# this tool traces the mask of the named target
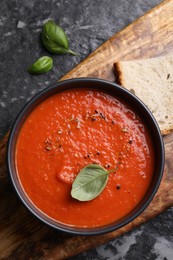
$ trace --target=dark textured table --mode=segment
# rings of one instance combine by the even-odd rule
[[[126,1],[120,0],[96,0],[92,1],[86,0],[56,0],[29,0],[31,1],[23,0],[0,0],[0,32],[1,37],[0,46],[0,137],[3,137],[12,124],[17,114],[23,106],[32,96],[59,79],[115,33],[119,31],[162,1],[158,0],[130,0]],[[101,259],[113,259],[144,260],[146,259],[173,260],[173,210],[170,209],[154,219],[146,223],[129,233],[122,236],[107,244],[79,255],[70,259],[86,259],[90,260]],[[53,19],[64,28],[68,36],[70,43],[70,48],[78,53],[78,56],[62,55],[51,55],[54,61],[54,65],[53,70],[45,74],[37,76],[33,76],[27,73],[27,68],[35,60],[41,56],[49,54],[41,47],[40,38],[40,34],[42,26],[48,19]]]

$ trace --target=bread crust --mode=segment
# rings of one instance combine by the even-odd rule
[[[114,68],[116,76],[116,83],[121,85],[122,87],[123,85],[123,76],[121,68],[121,64],[119,62],[115,62],[114,64]]]

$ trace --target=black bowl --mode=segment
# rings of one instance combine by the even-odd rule
[[[138,215],[142,213],[149,204],[153,198],[160,184],[162,178],[164,166],[164,147],[162,137],[157,123],[152,114],[144,104],[134,95],[122,87],[114,83],[99,79],[85,78],[79,78],[63,81],[58,83],[45,89],[38,94],[33,97],[25,106],[21,111],[15,121],[10,134],[8,143],[7,154],[7,165],[10,176],[15,189],[17,193],[21,200],[30,212],[32,213],[39,219],[46,224],[60,231],[64,231],[72,234],[87,235],[96,235],[106,233],[120,228],[135,219]],[[106,91],[126,102],[143,118],[144,122],[148,128],[150,134],[153,142],[155,157],[156,157],[153,177],[150,186],[141,202],[137,206],[134,210],[133,210],[127,215],[121,219],[110,224],[105,226],[93,228],[83,228],[71,227],[67,225],[59,223],[56,221],[50,218],[35,207],[26,195],[20,184],[15,167],[15,147],[19,132],[26,118],[34,108],[44,100],[52,95],[65,90],[74,88],[94,88]]]

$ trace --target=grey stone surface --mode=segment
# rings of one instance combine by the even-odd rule
[[[94,1],[86,0],[36,0],[38,1],[30,0],[0,0],[0,33],[1,37],[0,46],[0,137],[2,137],[11,126],[17,114],[26,102],[35,94],[46,87],[52,84],[70,70],[110,37],[162,1],[158,0],[92,0]],[[148,259],[173,260],[173,210],[170,209],[159,216],[131,232],[120,237],[106,244],[72,258],[73,259],[83,259],[94,260],[98,259],[109,260],[115,259],[142,260]],[[64,28],[68,36],[70,43],[70,48],[78,53],[78,56],[60,55],[62,56],[51,55],[54,60],[54,69],[48,73],[37,76],[32,76],[26,72],[28,66],[39,57],[43,55],[48,55],[47,51],[42,48],[40,41],[40,34],[43,23],[52,18]]]

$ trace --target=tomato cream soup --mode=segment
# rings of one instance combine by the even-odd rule
[[[123,217],[131,211],[141,201],[149,187],[153,175],[154,159],[152,142],[148,133],[147,129],[142,120],[136,112],[125,103],[107,93],[94,89],[81,89],[67,90],[56,94],[50,97],[37,106],[26,119],[20,131],[17,142],[15,155],[16,159],[16,167],[19,179],[24,190],[28,197],[39,210],[58,222],[77,227],[94,227],[106,225]],[[73,181],[81,169],[90,164],[97,164],[109,170],[115,168],[115,171],[109,174],[109,178],[106,186],[102,193],[96,198],[87,202],[81,202],[71,197],[71,190]]]

